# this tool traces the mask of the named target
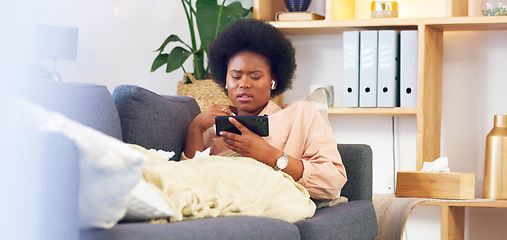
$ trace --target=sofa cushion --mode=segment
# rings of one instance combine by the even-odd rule
[[[342,239],[347,240],[362,239],[374,239],[378,232],[375,211],[372,202],[365,200],[358,200],[356,201],[351,201],[345,204],[341,204],[331,207],[323,208],[316,211],[314,217],[297,222],[295,224],[299,229],[302,240],[308,239],[323,240],[330,239],[337,240]]]
[[[148,149],[154,149],[168,151],[174,151],[175,155],[171,159],[175,160],[179,159],[185,143],[188,127],[193,119],[200,113],[199,107],[193,98],[181,96],[162,96],[141,87],[130,85],[120,85],[114,89],[112,95],[120,117],[123,135],[123,140],[128,143],[138,144]]]
[[[310,103],[315,107],[324,119],[328,127],[330,127],[330,123],[328,117],[328,109],[327,96],[326,91],[322,88],[316,90],[310,94],[306,96],[299,100],[310,102],[308,103]]]
[[[80,239],[87,240],[114,240],[118,239],[125,240],[138,240],[140,239],[145,240],[176,239],[181,240],[192,239],[205,239],[210,240],[215,239],[224,240],[228,239],[255,240],[281,240],[300,239],[299,231],[296,226],[287,222],[277,219],[262,217],[240,216],[230,216],[226,217],[206,218],[173,223],[161,224],[135,223],[127,223],[119,224],[112,229],[106,230],[82,230],[80,233]]]
[[[43,80],[34,80],[27,92],[23,94],[25,98],[38,104],[49,110],[58,112],[73,120],[102,132],[117,139],[122,140],[120,121],[112,96],[106,87],[102,85],[72,82],[59,82]]]

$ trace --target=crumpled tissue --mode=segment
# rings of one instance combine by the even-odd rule
[[[149,149],[148,151],[161,157],[165,159],[166,160],[168,160],[175,155],[174,151],[170,151],[170,152],[162,150],[153,149]]]
[[[208,147],[208,148],[201,152],[200,151],[196,151],[195,156],[194,154],[194,158],[206,157],[210,156],[210,153],[211,147]]]
[[[450,172],[450,170],[448,167],[448,158],[446,157],[442,157],[438,158],[432,162],[423,162],[423,168],[420,170],[423,172]]]

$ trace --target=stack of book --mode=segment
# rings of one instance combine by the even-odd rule
[[[417,95],[417,30],[405,30],[400,32],[393,30],[363,30],[361,31],[345,31],[343,34],[343,68],[344,72],[343,85],[343,107],[416,107]]]
[[[324,16],[310,11],[301,11],[299,12],[277,12],[276,16],[276,20],[279,21],[299,21],[318,20],[324,20],[325,18]]]

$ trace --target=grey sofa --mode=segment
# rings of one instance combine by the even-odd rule
[[[297,222],[293,224],[280,220],[262,217],[242,216],[209,218],[164,224],[152,224],[144,222],[121,222],[110,230],[92,229],[78,230],[76,219],[67,219],[77,217],[76,191],[64,191],[58,187],[76,186],[76,183],[61,184],[63,178],[73,174],[72,180],[76,180],[77,155],[66,153],[62,162],[67,162],[68,174],[62,174],[61,178],[54,177],[49,184],[53,186],[55,196],[62,194],[58,198],[68,199],[71,203],[66,203],[65,217],[56,218],[51,224],[57,232],[59,227],[65,226],[67,237],[62,239],[137,239],[147,240],[152,239],[309,239],[374,239],[377,234],[377,223],[372,201],[372,153],[369,145],[359,144],[338,144],[349,179],[342,191],[342,195],[349,199],[349,203],[319,209],[312,218]],[[128,143],[135,143],[147,148],[152,148],[175,152],[177,160],[183,150],[187,129],[191,121],[201,111],[193,98],[178,96],[162,96],[140,87],[129,85],[118,86],[110,93],[106,86],[82,83],[68,83],[39,81],[33,84],[33,91],[21,94],[28,99],[38,103],[48,109],[60,112],[68,117]],[[66,141],[59,136],[44,136],[40,139],[47,145],[65,146],[71,152],[76,152],[75,147],[59,142]],[[48,155],[54,159],[62,158],[49,151]],[[47,141],[48,137],[55,140]],[[71,160],[68,156],[74,156]]]

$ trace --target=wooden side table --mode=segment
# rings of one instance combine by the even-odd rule
[[[500,208],[507,208],[507,200],[500,200],[478,199],[473,200],[437,200],[427,201],[420,203],[423,205],[440,206],[441,212],[441,240],[460,240],[464,239],[465,223],[465,207],[477,207]]]
[[[379,232],[376,239],[401,239],[403,234],[406,222],[411,211],[416,207],[420,205],[436,206],[440,206],[441,210],[441,240],[460,240],[464,239],[465,223],[465,207],[472,207],[507,208],[507,200],[480,199],[466,200],[451,200],[441,199],[419,198],[400,198],[393,195],[374,195],[373,203],[375,208],[379,228]]]

